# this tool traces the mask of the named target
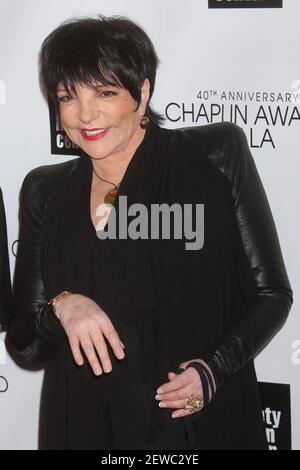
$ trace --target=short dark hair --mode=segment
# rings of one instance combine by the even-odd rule
[[[42,90],[57,107],[57,99],[56,95],[57,87],[61,82],[68,92],[75,91],[75,86],[79,83],[94,89],[96,82],[106,85],[116,85],[127,89],[139,107],[141,100],[141,86],[147,77],[150,83],[150,95],[146,110],[146,115],[155,122],[159,123],[163,121],[163,116],[153,110],[149,104],[154,88],[157,68],[159,61],[154,47],[149,37],[141,27],[128,18],[121,16],[107,17],[99,14],[96,18],[77,18],[65,21],[47,36],[42,45],[39,58],[40,66],[40,78]]]

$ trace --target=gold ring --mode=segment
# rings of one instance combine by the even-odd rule
[[[200,395],[193,394],[187,399],[187,403],[185,409],[192,413],[198,412],[199,411],[203,408],[204,404],[203,401],[203,397]]]

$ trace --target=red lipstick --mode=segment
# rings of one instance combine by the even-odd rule
[[[80,133],[82,137],[86,140],[91,141],[98,140],[104,138],[108,132],[109,129],[94,128],[92,129],[80,129]]]

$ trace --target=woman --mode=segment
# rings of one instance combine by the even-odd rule
[[[11,285],[10,272],[8,251],[7,240],[7,234],[6,223],[5,210],[3,200],[2,191],[0,187],[0,331],[6,329],[7,325],[9,322],[11,315]]]
[[[14,317],[9,335],[19,354],[29,362],[46,362],[44,383],[42,393],[40,449],[266,449],[262,419],[253,359],[284,323],[292,303],[292,293],[283,262],[278,239],[266,197],[242,129],[228,123],[172,131],[159,127],[160,117],[150,107],[158,60],[153,45],[143,30],[128,19],[119,17],[74,20],[61,25],[45,39],[41,51],[41,78],[45,91],[57,105],[62,125],[70,139],[82,149],[80,159],[36,168],[25,179],[21,191],[20,240],[14,281]],[[133,215],[134,204],[140,204],[149,211],[157,204],[204,204],[204,243],[201,249],[186,249],[187,236],[103,236],[112,222],[119,228],[125,215]],[[133,212],[125,214],[123,200]]]

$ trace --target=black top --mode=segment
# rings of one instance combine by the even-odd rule
[[[87,155],[62,164],[39,167],[28,174],[22,187],[20,238],[14,285],[14,319],[10,332],[11,341],[24,359],[30,362],[47,362],[43,389],[41,423],[41,448],[135,449],[140,448],[261,449],[266,446],[254,368],[252,359],[284,323],[292,302],[292,295],[270,209],[244,135],[236,125],[222,124],[172,131],[153,124],[129,163],[114,206],[119,214],[119,196],[127,195],[129,205],[136,202],[142,203],[149,208],[152,203],[204,204],[204,245],[200,251],[185,250],[185,239],[155,240],[99,240],[90,219],[91,161]],[[65,332],[45,301],[65,289],[92,297],[111,318],[125,346],[125,360],[119,361],[111,354],[113,371],[96,378],[87,364],[80,368],[74,364]],[[168,371],[177,370],[179,362],[201,357],[209,363],[216,378],[218,389],[215,400],[200,412],[182,419],[170,420],[171,409],[159,409],[155,396],[156,388],[166,381]]]

